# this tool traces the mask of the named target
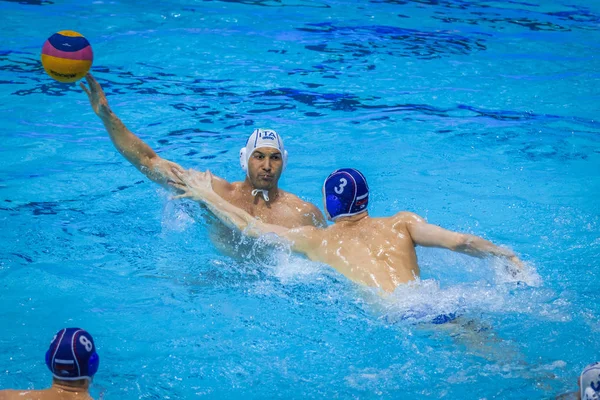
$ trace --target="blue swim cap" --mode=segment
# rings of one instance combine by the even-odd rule
[[[92,336],[84,330],[77,328],[66,328],[59,331],[54,337],[46,354],[46,364],[55,378],[62,380],[68,380],[91,379],[98,369],[99,363],[99,359]]]
[[[338,217],[351,216],[366,211],[368,203],[369,189],[365,178],[358,170],[349,168],[343,168],[335,171],[328,176],[323,185],[323,191],[325,210],[329,219],[335,221]]]

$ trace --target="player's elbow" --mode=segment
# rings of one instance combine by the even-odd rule
[[[457,234],[453,241],[453,242],[450,247],[451,250],[461,252],[468,252],[471,247],[471,240],[470,235],[464,234]]]
[[[153,170],[157,169],[161,169],[161,167],[166,167],[162,165],[163,159],[153,152],[149,153],[144,152],[142,153],[137,153],[136,155],[140,164],[140,165]]]

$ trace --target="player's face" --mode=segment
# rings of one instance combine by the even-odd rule
[[[283,161],[281,152],[277,149],[265,147],[254,150],[248,161],[248,175],[251,183],[255,189],[259,189],[268,190],[277,187],[277,184],[282,172],[283,166]]]

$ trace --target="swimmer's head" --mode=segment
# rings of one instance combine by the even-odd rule
[[[579,379],[580,391],[580,396],[581,400],[600,400],[600,362],[596,362],[585,367],[582,372]]]
[[[283,141],[276,131],[268,129],[258,128],[260,129],[255,129],[248,139],[245,147],[241,148],[239,153],[240,163],[243,170],[248,173],[248,161],[254,152],[256,150],[262,148],[272,148],[278,150],[281,154],[283,165],[282,171],[286,167],[288,154],[284,147]]]
[[[339,169],[330,174],[324,182],[323,189],[324,206],[327,217],[334,222],[338,217],[352,216],[367,211],[369,196],[369,189],[365,178],[357,169],[346,168]]]
[[[74,381],[84,379],[90,380],[97,371],[99,364],[99,359],[92,336],[84,330],[77,328],[66,328],[59,331],[52,340],[45,358],[46,364],[55,378],[59,380]]]

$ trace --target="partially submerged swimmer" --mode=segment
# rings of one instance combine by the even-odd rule
[[[77,328],[65,328],[56,333],[45,356],[46,364],[53,376],[52,386],[46,389],[38,390],[0,390],[0,400],[93,400],[88,391],[93,378],[99,367],[99,357],[92,337],[87,331]]]
[[[600,400],[600,362],[596,362],[585,366],[580,375],[577,383],[579,387],[577,392],[568,392],[557,396],[555,400]]]
[[[580,375],[578,382],[579,386],[579,400],[600,400],[600,362],[595,362],[597,363],[590,364],[585,367]]]
[[[506,258],[522,269],[522,263],[511,250],[499,247],[478,236],[450,231],[429,223],[414,213],[400,212],[390,217],[371,218],[368,213],[369,190],[365,177],[356,169],[338,169],[329,175],[323,184],[323,199],[326,216],[333,224],[325,228],[306,226],[289,229],[278,225],[268,224],[256,219],[245,211],[227,202],[212,190],[210,172],[202,173],[191,171],[184,174],[174,171],[187,186],[182,188],[185,193],[175,198],[190,198],[204,203],[222,221],[236,227],[249,236],[257,237],[266,233],[274,233],[288,241],[294,251],[304,254],[311,260],[328,264],[353,281],[372,287],[378,287],[388,292],[394,291],[397,286],[418,278],[420,273],[415,250],[415,245],[444,248],[476,257],[497,256]]]

